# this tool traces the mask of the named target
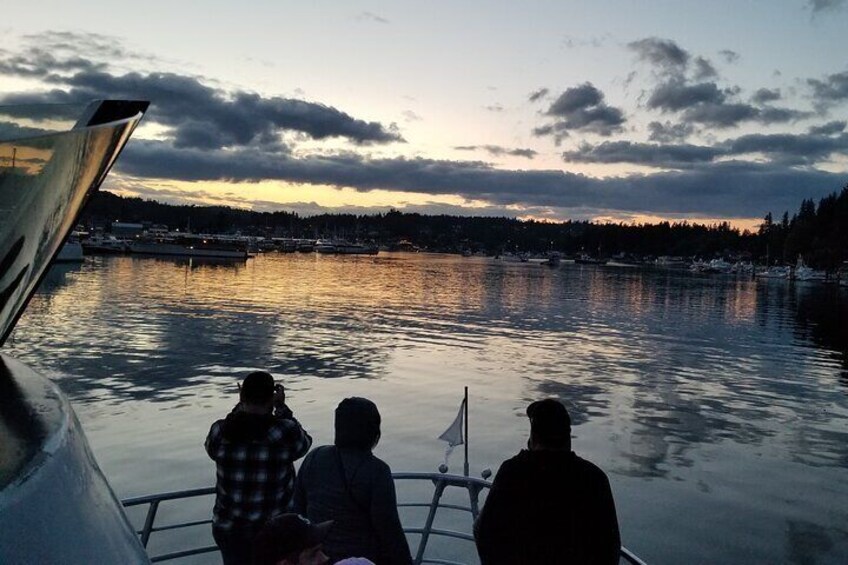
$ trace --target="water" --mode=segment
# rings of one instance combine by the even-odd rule
[[[375,257],[267,254],[243,263],[208,263],[128,257],[88,258],[82,266],[55,266],[4,349],[57,381],[70,397],[100,463],[120,497],[211,485],[215,472],[201,445],[211,423],[235,404],[236,382],[252,369],[265,368],[287,383],[290,405],[318,444],[332,442],[332,409],[346,395],[372,397],[384,415],[383,438],[376,452],[397,471],[434,471],[443,458],[444,445],[436,439],[455,417],[464,385],[471,387],[470,444],[472,474],[496,467],[525,444],[529,427],[522,411],[533,398],[559,396],[573,413],[575,450],[609,472],[625,545],[650,562],[845,563],[848,557],[848,293],[844,288],[703,276],[649,269],[563,265],[558,268],[452,256],[382,253]],[[452,471],[461,471],[461,449],[451,459]]]

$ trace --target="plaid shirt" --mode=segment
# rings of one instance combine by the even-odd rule
[[[206,452],[217,464],[216,500],[213,515],[213,525],[222,529],[231,529],[235,526],[261,527],[271,517],[285,511],[293,494],[295,475],[293,462],[305,455],[311,446],[312,439],[286,409],[286,415],[259,416],[233,412],[226,419],[216,421],[211,427],[205,443]],[[250,428],[250,432],[244,433],[245,428]]]

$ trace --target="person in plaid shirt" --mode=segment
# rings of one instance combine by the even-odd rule
[[[294,461],[304,456],[312,445],[312,438],[304,430],[285,403],[285,394],[282,385],[276,385],[270,373],[259,371],[248,375],[240,388],[240,401],[228,416],[212,425],[205,443],[206,451],[217,467],[216,498],[213,514],[213,536],[222,554],[224,565],[241,565],[251,563],[253,539],[266,522],[276,515],[286,512],[293,493],[295,481]]]

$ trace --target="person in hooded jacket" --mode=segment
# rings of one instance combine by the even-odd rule
[[[334,525],[323,542],[323,550],[334,563],[352,557],[364,558],[378,565],[412,565],[410,550],[398,514],[396,494],[390,466],[372,453],[381,436],[381,417],[377,407],[369,398],[351,397],[341,401],[335,411],[335,444],[317,447],[304,458],[297,480],[293,502],[293,509],[316,523],[333,519]]]
[[[252,547],[255,536],[273,516],[286,512],[293,494],[295,479],[294,461],[304,456],[311,446],[312,440],[285,404],[285,393],[282,385],[275,385],[272,375],[262,370],[248,374],[240,388],[240,401],[226,418],[215,422],[211,427],[205,442],[205,449],[217,467],[216,498],[213,513],[213,537],[222,554],[224,565],[243,565],[252,563]]]
[[[532,426],[527,448],[501,465],[474,528],[475,539],[482,565],[567,564],[618,564],[621,545],[615,506],[608,478],[600,468],[571,451],[571,421],[566,409],[557,399],[546,399],[531,403],[526,411]]]

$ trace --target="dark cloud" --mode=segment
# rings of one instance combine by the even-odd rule
[[[683,114],[683,119],[694,122],[718,128],[727,128],[736,126],[741,122],[755,119],[758,113],[757,109],[752,106],[745,104],[735,104],[710,103],[706,104],[699,104],[687,109]]]
[[[844,102],[848,97],[848,71],[826,76],[823,80],[815,79],[808,79],[807,82],[812,89],[816,105],[823,108]]]
[[[678,111],[690,108],[698,105],[707,103],[715,105],[720,105],[725,101],[726,95],[714,82],[706,82],[690,85],[681,80],[672,80],[656,87],[647,102],[647,108],[665,111]]]
[[[61,59],[35,48],[30,48],[25,56],[11,55],[0,58],[0,74],[37,77],[57,88],[46,92],[4,95],[0,102],[10,104],[35,103],[72,103],[101,98],[147,99],[153,103],[146,119],[165,126],[178,147],[216,148],[261,145],[277,149],[280,145],[280,135],[285,131],[299,132],[315,139],[343,137],[360,144],[404,141],[394,126],[386,127],[379,123],[360,120],[330,106],[318,103],[279,97],[266,97],[246,91],[229,92],[207,86],[199,78],[171,73],[131,73],[115,75],[103,70],[102,65],[79,57]]]
[[[740,59],[740,55],[737,52],[727,49],[719,51],[719,54],[727,63],[732,64],[736,62]]]
[[[668,168],[685,168],[694,163],[709,163],[722,154],[722,150],[711,147],[686,144],[657,144],[639,143],[627,141],[603,142],[594,146],[583,144],[575,151],[563,152],[562,157],[567,162],[598,163],[627,163]]]
[[[808,0],[807,6],[815,16],[816,15],[822,12],[837,10],[845,5],[845,0]]]
[[[607,136],[623,130],[622,125],[626,122],[622,110],[607,105],[604,101],[604,94],[589,82],[565,90],[551,105],[545,114],[556,119],[554,124],[537,128],[533,132],[537,135],[561,135],[569,130],[575,130]]]
[[[684,49],[678,46],[674,41],[661,39],[653,37],[632,42],[628,44],[629,48],[636,52],[639,58],[656,66],[674,72],[682,72],[688,64],[690,59],[690,54]]]
[[[527,99],[531,102],[535,102],[545,97],[549,92],[549,88],[540,88],[540,89],[531,93]]]
[[[555,170],[501,170],[484,163],[471,161],[442,161],[427,159],[369,159],[356,155],[314,156],[300,158],[251,150],[205,151],[191,148],[177,149],[167,143],[135,140],[127,148],[118,164],[119,171],[133,176],[191,181],[215,180],[244,181],[274,180],[352,188],[359,191],[386,190],[437,195],[454,195],[487,202],[493,206],[551,207],[560,209],[591,208],[662,214],[694,214],[710,217],[757,217],[769,210],[793,209],[802,198],[819,198],[843,186],[845,176],[813,169],[796,169],[779,164],[735,162],[696,164],[685,170],[607,178],[596,178]]]
[[[768,135],[758,134],[751,134],[726,142],[727,153],[731,155],[740,155],[752,153],[762,153],[770,156],[775,160],[790,164],[811,164],[835,154],[848,156],[848,135],[844,134],[837,137],[818,135],[772,134]]]
[[[694,129],[691,123],[681,123],[673,124],[667,120],[665,123],[655,121],[648,124],[648,128],[650,133],[649,138],[652,141],[665,143],[682,141],[692,134]]]
[[[756,121],[765,124],[772,124],[793,122],[811,117],[814,113],[787,108],[766,107],[761,109],[757,112]]]
[[[688,144],[673,144],[641,143],[625,141],[607,142],[596,145],[583,144],[576,150],[563,153],[562,158],[568,162],[595,163],[626,163],[670,169],[687,169],[716,162],[721,159],[735,158],[755,154],[762,155],[768,158],[771,166],[813,165],[834,155],[848,156],[848,133],[836,136],[801,134],[750,134],[709,146],[700,146]]]
[[[792,109],[771,107],[759,108],[750,104],[730,101],[739,93],[737,88],[720,89],[715,82],[705,82],[694,84],[689,84],[682,80],[676,79],[658,85],[647,101],[647,107],[665,112],[681,112],[684,121],[720,128],[727,128],[736,126],[743,122],[754,121],[765,124],[786,123],[809,117],[811,113]],[[762,88],[757,93],[762,97],[769,98],[775,93]]]
[[[694,61],[695,68],[694,77],[696,80],[700,80],[717,77],[718,75],[717,71],[710,61],[702,57],[698,56]]]
[[[510,149],[495,145],[487,145],[477,146],[474,145],[470,146],[457,146],[453,148],[462,151],[470,151],[483,150],[487,152],[491,155],[499,157],[504,156],[515,156],[533,159],[538,153],[534,150],[527,148],[518,148]]]
[[[843,132],[848,124],[844,119],[839,121],[832,121],[820,126],[813,126],[809,128],[809,133],[816,135],[831,135]]]
[[[760,88],[753,94],[752,99],[753,102],[759,104],[763,104],[781,99],[781,93],[779,89]]]

